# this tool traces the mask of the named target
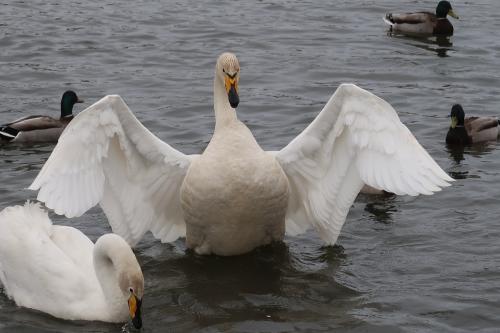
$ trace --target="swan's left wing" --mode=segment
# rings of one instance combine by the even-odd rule
[[[329,244],[335,243],[351,206],[364,184],[400,195],[431,194],[446,186],[452,180],[436,163],[401,122],[391,105],[374,95],[352,84],[342,84],[336,91],[316,119],[298,136],[289,144],[275,155],[289,179],[290,189],[290,196],[286,219],[286,232],[293,235],[304,232],[312,225],[317,229],[323,240]]]
[[[65,129],[51,155],[30,187],[33,190],[39,190],[37,198],[58,214],[63,214],[69,217],[79,216],[99,202],[114,232],[120,235],[132,245],[136,244],[148,230],[152,231],[154,236],[166,242],[174,240],[185,235],[185,225],[180,204],[180,187],[193,156],[184,155],[156,137],[138,121],[119,95],[105,97],[77,115]]]

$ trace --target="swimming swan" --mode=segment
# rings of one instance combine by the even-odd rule
[[[184,155],[156,137],[139,122],[119,95],[106,96],[79,114],[68,126],[51,155],[29,189],[39,190],[38,198],[57,213],[72,217],[81,215],[99,202],[113,229],[134,246],[148,230],[165,243],[186,236],[186,245],[201,254],[237,255],[274,240],[282,240],[285,234],[296,235],[314,226],[325,243],[335,244],[350,207],[364,184],[396,194],[432,194],[453,181],[435,162],[400,121],[395,111],[387,102],[352,84],[341,84],[313,122],[281,151],[267,152],[261,149],[250,131],[237,117],[235,108],[238,104],[239,62],[234,54],[224,53],[217,59],[214,83],[215,130],[211,140],[202,155]]]
[[[0,280],[6,294],[19,306],[38,310],[59,318],[73,320],[95,320],[109,322],[126,322],[130,316],[136,329],[142,327],[141,312],[141,305],[144,289],[144,282],[141,269],[129,245],[119,235],[109,234],[101,236],[94,245],[91,240],[78,230],[72,227],[52,225],[47,213],[41,208],[39,203],[27,203],[23,206],[8,207],[0,212]]]

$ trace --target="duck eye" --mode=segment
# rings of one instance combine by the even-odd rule
[[[133,288],[129,288],[130,292],[133,293],[133,291],[134,293]]]

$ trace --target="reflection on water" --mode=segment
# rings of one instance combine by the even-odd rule
[[[454,170],[448,171],[451,177],[455,179],[465,179],[471,177],[468,170],[463,170],[463,164],[466,160],[467,154],[476,158],[481,158],[491,153],[496,150],[496,145],[492,142],[482,142],[478,143],[469,145],[460,145],[446,144],[446,149],[448,153],[450,158],[454,163]],[[474,178],[479,178],[476,174]]]
[[[461,161],[465,160],[464,155],[465,146],[463,145],[457,145],[447,144],[446,147],[450,157],[455,163],[456,165],[460,164]]]
[[[500,326],[498,288],[493,283],[500,275],[498,242],[491,241],[500,231],[497,187],[490,185],[500,183],[500,144],[495,147],[465,147],[463,152],[444,150],[444,132],[440,106],[462,101],[479,109],[494,110],[498,108],[499,59],[500,40],[487,33],[500,29],[500,21],[492,13],[499,13],[500,2],[491,0],[468,3],[465,20],[461,21],[453,38],[386,36],[382,15],[401,6],[401,1],[240,1],[123,1],[118,1],[50,1],[3,2],[0,35],[0,123],[45,110],[51,99],[70,87],[82,92],[89,104],[107,94],[121,94],[142,123],[162,140],[185,153],[200,153],[213,134],[213,66],[219,52],[234,51],[242,63],[240,118],[250,126],[258,142],[267,150],[281,149],[306,128],[341,82],[354,82],[392,103],[403,121],[440,166],[467,178],[432,196],[359,197],[350,210],[336,246],[325,246],[317,233],[312,231],[238,258],[199,257],[186,251],[183,239],[166,245],[148,236],[135,249],[146,280],[143,332],[433,332],[439,330],[449,332],[491,331]],[[22,203],[36,194],[28,188],[54,145],[28,147],[11,145],[0,148],[0,203],[4,206]],[[4,294],[0,295],[0,332],[119,332],[122,325],[65,321],[17,307]],[[69,219],[53,216],[55,222],[75,226],[94,239],[111,229],[99,207],[79,218]],[[473,213],[464,222],[455,211],[469,211]]]
[[[200,256],[190,251],[171,255],[178,250],[185,250],[184,246],[165,248],[164,243],[144,246],[145,253],[139,255],[147,283],[146,287],[145,304],[154,304],[154,309],[145,308],[145,323],[148,315],[158,318],[168,324],[170,329],[185,331],[202,328],[224,327],[226,331],[239,331],[239,323],[253,321],[252,327],[261,321],[267,327],[274,322],[285,324],[291,320],[300,321],[311,331],[317,330],[316,316],[320,314],[353,323],[358,321],[344,310],[346,304],[352,305],[353,301],[357,302],[358,292],[336,281],[335,276],[338,269],[344,264],[345,256],[341,246],[322,246],[306,241],[293,244],[289,247],[285,242],[277,242],[267,246],[260,247],[249,253],[235,257]],[[336,311],[331,310],[332,304],[336,304]],[[186,315],[190,317],[189,323],[185,322]],[[164,312],[164,316],[157,315]]]
[[[485,155],[489,154],[494,151],[495,151],[496,147],[495,142],[483,142],[467,145],[458,145],[446,144],[446,148],[448,152],[450,157],[456,164],[460,164],[461,161],[465,160],[464,154],[469,155],[480,158]]]
[[[393,195],[383,197],[375,202],[367,203],[364,209],[364,211],[371,213],[374,219],[378,222],[385,223],[385,224],[392,223],[392,216],[397,210],[397,206],[394,201],[396,196]]]
[[[392,216],[398,209],[397,196],[391,193],[384,192],[386,193],[379,195],[359,194],[356,201],[366,204],[363,211],[370,213],[370,215],[375,221],[387,224],[392,222]]]
[[[388,32],[388,36],[392,37],[397,39],[408,40],[410,45],[429,51],[435,52],[438,57],[447,57],[449,56],[447,52],[452,49],[453,44],[451,41],[449,36],[440,36],[409,34],[403,34],[391,32]]]

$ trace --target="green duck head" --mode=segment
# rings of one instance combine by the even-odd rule
[[[453,11],[451,4],[447,1],[440,1],[437,6],[436,9],[436,16],[439,18],[444,18],[448,15],[456,19],[459,19],[458,15],[456,15]]]
[[[76,93],[73,91],[69,90],[65,92],[64,93],[61,100],[61,118],[68,117],[72,116],[72,110],[75,103],[83,103],[84,101],[78,97]]]
[[[456,104],[452,106],[452,107],[450,115],[451,119],[451,123],[450,127],[453,128],[457,126],[464,126],[465,113],[461,105],[460,104]]]

